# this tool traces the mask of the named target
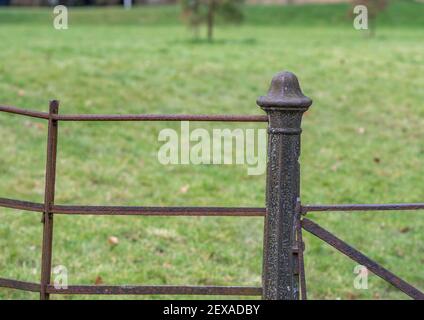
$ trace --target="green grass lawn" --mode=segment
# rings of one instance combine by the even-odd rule
[[[298,75],[305,93],[315,102],[304,118],[302,142],[302,202],[306,204],[424,202],[424,5],[400,0],[383,15],[375,38],[368,38],[351,27],[346,6],[248,7],[246,22],[241,26],[219,25],[214,44],[191,41],[190,32],[178,22],[178,11],[176,7],[140,8],[127,12],[121,9],[70,9],[70,29],[65,31],[54,30],[49,10],[0,9],[0,104],[47,111],[49,99],[60,99],[60,113],[166,113],[263,114],[254,100],[267,91],[271,77],[280,70],[290,70]],[[67,266],[70,284],[135,284],[261,285],[263,218],[196,218],[56,216],[53,264]],[[157,161],[158,133],[162,128],[178,128],[178,123],[60,123],[56,204],[77,204],[181,206],[265,206],[265,176],[248,176],[244,166],[163,166]],[[375,212],[371,213],[316,213],[309,216],[420,289],[424,289],[424,221],[423,212]],[[0,113],[0,197],[43,202],[46,126],[44,122]],[[311,299],[402,299],[407,297],[374,275],[370,276],[368,291],[353,288],[355,264],[312,236],[305,234],[307,282]],[[0,277],[39,282],[40,277],[41,231],[40,214],[0,208]],[[220,128],[264,128],[263,124],[234,124],[200,123],[191,127]],[[1,299],[34,299],[39,295],[0,288]],[[70,299],[105,298],[97,296],[52,296],[53,299]],[[107,242],[110,236],[118,237],[119,243],[113,247]]]

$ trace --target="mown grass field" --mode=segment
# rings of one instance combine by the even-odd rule
[[[368,38],[352,28],[347,5],[279,7],[247,7],[246,20],[242,26],[218,25],[215,43],[192,41],[190,33],[178,20],[178,7],[138,8],[127,12],[119,8],[89,9],[70,9],[69,30],[58,31],[53,28],[51,14],[47,9],[0,9],[0,104],[47,111],[49,99],[60,99],[60,113],[159,113],[262,114],[254,100],[267,91],[270,79],[279,70],[291,70],[299,76],[305,94],[314,99],[314,104],[304,118],[302,142],[302,202],[306,204],[420,202],[424,201],[424,4],[398,0],[381,16],[376,38]],[[136,284],[261,285],[263,220],[259,218],[190,218],[59,216],[55,220],[53,265],[64,265],[68,268],[70,284]],[[264,206],[265,176],[247,176],[246,166],[163,166],[157,161],[158,133],[163,128],[179,128],[177,123],[61,123],[57,175],[56,204],[150,205],[161,206]],[[418,287],[424,290],[424,212],[329,213],[309,214],[311,218]],[[43,122],[0,113],[0,197],[43,202],[46,126]],[[353,288],[354,263],[306,233],[306,270],[310,299],[404,299],[404,295],[375,276],[370,276],[368,291]],[[39,282],[42,227],[39,214],[0,209],[0,277]],[[36,299],[39,295],[0,288],[0,299]],[[208,128],[261,128],[262,124],[191,124]],[[52,296],[56,299],[105,298],[96,296]],[[119,243],[113,246],[108,243],[109,236],[117,236]]]

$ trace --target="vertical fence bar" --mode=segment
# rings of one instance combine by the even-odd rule
[[[297,240],[299,249],[298,256],[299,277],[300,287],[300,299],[303,300],[307,300],[306,278],[304,262],[304,254],[303,254],[305,246],[304,245],[302,233],[301,219],[299,215],[296,222],[297,236]]]
[[[294,250],[296,233],[297,203],[300,191],[300,171],[298,159],[300,154],[301,121],[303,113],[311,106],[312,100],[302,94],[297,77],[289,72],[281,72],[274,77],[267,95],[258,98],[257,103],[268,115],[269,119],[268,134],[267,194],[266,199],[266,206],[267,212],[265,220],[263,269],[263,298],[269,300],[294,300],[299,299],[299,286],[295,268],[295,255]]]
[[[51,100],[49,106],[49,113],[47,147],[46,171],[45,176],[45,193],[43,219],[42,218],[43,226],[42,259],[41,266],[41,281],[40,300],[49,300],[49,295],[46,291],[47,287],[50,283],[51,273],[52,251],[53,223],[53,213],[51,212],[51,208],[54,203],[55,189],[57,145],[58,129],[58,121],[52,118],[52,114],[58,114],[59,106],[59,102],[56,100]]]

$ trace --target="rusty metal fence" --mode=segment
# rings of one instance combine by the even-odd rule
[[[301,205],[300,197],[300,168],[298,160],[300,153],[301,122],[303,113],[311,106],[312,100],[303,95],[296,76],[289,72],[281,72],[274,77],[268,94],[258,99],[257,104],[268,114],[263,116],[219,115],[74,115],[59,115],[59,102],[55,100],[50,102],[48,113],[35,111],[8,106],[0,106],[0,111],[25,116],[48,120],[47,152],[44,203],[37,203],[0,198],[0,207],[42,213],[43,231],[41,267],[41,283],[36,283],[0,278],[0,287],[9,288],[40,293],[40,299],[45,300],[52,294],[60,294],[167,295],[171,294],[188,295],[251,295],[273,300],[295,300],[307,298],[305,273],[303,256],[304,244],[302,237],[302,229],[306,230],[402,291],[413,299],[424,300],[424,293],[383,267],[314,222],[304,217],[308,212],[343,211],[410,210],[424,209],[424,203],[394,204]],[[229,122],[268,122],[268,146],[266,208],[236,207],[183,207],[95,206],[59,205],[54,202],[55,194],[56,166],[58,135],[58,129],[60,121],[206,121]],[[162,285],[158,286],[134,285],[70,285],[64,289],[57,289],[51,283],[51,270],[54,214],[77,215],[129,215],[154,216],[264,216],[264,242],[262,287],[244,286],[182,286]]]

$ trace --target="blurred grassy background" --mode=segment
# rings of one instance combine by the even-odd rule
[[[348,3],[341,3],[337,4],[317,4],[286,6],[264,5],[248,5],[243,8],[245,18],[244,23],[248,25],[259,26],[321,26],[326,27],[333,26],[352,26],[352,19],[349,11],[352,6]],[[121,8],[107,7],[70,7],[70,23],[77,25],[91,25],[95,24],[114,25],[130,25],[145,26],[149,25],[176,26],[181,24],[181,15],[179,6],[148,6],[125,11]],[[390,27],[423,27],[424,21],[422,3],[412,0],[392,0],[387,8],[378,17],[378,24]],[[53,16],[52,10],[41,9],[36,7],[24,9],[13,7],[5,7],[0,10],[0,24],[19,23],[45,25],[49,18]],[[223,20],[218,16],[217,21],[222,24]]]
[[[45,9],[0,9],[0,103],[40,110],[48,110],[48,100],[55,98],[61,101],[60,113],[203,113],[262,114],[254,100],[267,91],[270,79],[279,70],[291,70],[299,76],[305,94],[314,99],[314,104],[304,118],[302,150],[302,202],[307,203],[359,203],[422,202],[424,198],[424,76],[424,5],[410,1],[397,1],[380,17],[376,38],[368,38],[352,27],[347,5],[311,5],[287,7],[247,6],[245,23],[240,26],[218,25],[215,43],[193,42],[188,30],[180,24],[178,7],[145,7],[127,11],[120,8],[70,9],[69,30],[57,31],[52,26],[51,10]],[[184,218],[59,216],[55,220],[54,264],[68,267],[70,284],[180,284],[261,285],[263,220],[259,218]],[[264,206],[265,176],[248,176],[244,166],[163,166],[157,161],[158,133],[163,128],[179,128],[177,123],[62,123],[60,127],[56,202],[63,204],[246,206]],[[309,216],[405,279],[424,290],[423,212],[323,213]],[[45,122],[0,114],[0,196],[39,202],[43,201],[46,129]],[[313,237],[305,234],[307,279],[310,297],[316,299],[373,299],[405,298],[403,294],[373,275],[369,281],[369,290],[356,290],[353,286],[355,264]],[[0,276],[39,282],[42,226],[39,215],[0,208]],[[36,294],[0,289],[1,299],[33,299]],[[208,128],[237,128],[239,124],[210,124],[191,124]],[[105,298],[96,296],[55,296],[52,298]],[[113,247],[107,242],[110,236],[118,237],[119,243]],[[243,124],[242,128],[263,128],[258,124]]]

